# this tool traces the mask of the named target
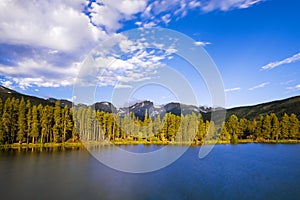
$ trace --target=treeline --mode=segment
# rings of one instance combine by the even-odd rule
[[[74,139],[78,138],[77,132],[76,132],[72,116],[72,114],[67,106],[63,108],[60,107],[60,103],[58,100],[54,106],[48,106],[50,105],[43,106],[42,104],[36,105],[31,105],[30,99],[25,102],[24,98],[20,99],[11,98],[7,98],[4,103],[0,97],[0,144],[27,143],[56,143],[65,142],[70,139]]]
[[[196,144],[201,144],[206,140],[217,140],[226,143],[237,143],[241,140],[255,141],[260,142],[290,140],[300,140],[300,122],[295,114],[288,115],[286,114],[279,118],[273,113],[265,115],[261,115],[257,118],[250,120],[244,118],[238,119],[237,115],[231,115],[228,121],[220,125],[216,125],[213,121],[203,120],[202,115],[193,113],[191,114],[178,116],[173,114],[167,113],[162,119],[158,116],[154,118],[148,117],[147,112],[143,121],[137,119],[132,113],[128,116],[121,117],[117,114],[101,112],[99,111],[95,112],[90,108],[79,108],[75,114],[76,124],[82,140],[89,141],[99,141],[103,140],[118,141],[138,141],[159,142],[193,142]]]
[[[260,142],[271,141],[294,140],[300,140],[299,121],[295,114],[288,115],[286,114],[279,118],[273,113],[266,115],[262,115],[252,120],[243,118],[239,119],[235,115],[231,115],[228,121],[220,125],[216,125],[213,121],[203,120],[201,114],[196,115],[195,113],[178,116],[168,113],[162,118],[159,116],[152,118],[146,113],[144,120],[139,120],[131,113],[122,117],[118,114],[95,111],[90,107],[82,107],[71,109],[66,106],[62,108],[58,100],[54,106],[32,105],[29,100],[25,102],[23,98],[21,99],[9,98],[4,102],[0,99],[0,144],[27,143],[56,143],[73,142],[79,140],[101,142],[110,141],[122,143],[129,143],[133,141],[153,143],[161,143],[175,142],[179,143],[192,142],[196,144],[202,144],[204,141],[215,140],[226,143],[237,143],[241,140],[255,141]]]

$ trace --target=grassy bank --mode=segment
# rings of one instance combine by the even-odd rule
[[[186,142],[178,142],[172,141],[174,142],[164,141],[149,141],[145,140],[135,141],[121,140],[123,141],[117,140],[119,141],[111,141],[113,142],[106,141],[99,143],[101,142],[84,142],[86,143],[78,142],[56,143],[48,143],[40,144],[42,143],[32,144],[33,143],[25,144],[27,143],[19,144],[19,143],[0,145],[1,150],[2,149],[19,148],[47,148],[64,147],[68,148],[69,147],[84,147],[88,146],[107,145],[115,144],[116,145],[137,145],[141,144],[148,145],[181,145],[202,146],[203,144],[204,143]],[[237,144],[257,143],[262,144],[300,144],[300,140],[267,140],[259,141],[251,140],[247,139],[249,140],[239,140]],[[230,141],[207,141],[206,140],[205,145],[221,144],[231,144]]]

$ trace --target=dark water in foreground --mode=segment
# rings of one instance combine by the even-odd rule
[[[217,145],[209,155],[203,159],[198,158],[199,147],[192,147],[178,160],[171,165],[159,171],[143,174],[129,174],[116,171],[101,164],[85,150],[72,150],[56,151],[50,150],[41,152],[37,151],[32,152],[16,151],[0,151],[0,199],[93,199],[300,199],[300,144],[292,145],[242,144],[244,145]],[[123,147],[133,149],[142,149],[143,145]],[[160,148],[153,145],[152,148]]]

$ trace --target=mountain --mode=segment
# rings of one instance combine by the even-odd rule
[[[110,113],[116,113],[117,111],[116,107],[111,103],[109,102],[98,102],[92,105],[92,107],[96,110],[97,110]]]
[[[293,113],[297,115],[298,118],[300,118],[300,96],[295,96],[297,97],[286,98],[288,99],[278,100],[274,101],[260,104],[251,106],[247,106],[232,108],[227,110],[227,112],[226,116],[228,117],[233,114],[240,118],[245,117],[243,118],[251,119],[256,117],[262,114],[263,115],[267,114],[274,113],[279,117],[283,115],[284,113],[291,114]]]
[[[172,102],[165,105],[159,106],[154,105],[151,101],[143,101],[135,104],[131,106],[124,108],[118,109],[117,112],[123,115],[132,111],[139,119],[143,119],[147,109],[149,116],[153,117],[159,114],[159,115],[164,116],[165,113],[171,113],[177,115],[186,114],[190,114],[193,112],[197,114],[201,113],[204,120],[209,120],[213,111],[221,110],[224,108],[218,108],[204,107],[202,106],[198,107],[193,105],[189,105],[177,103]],[[295,113],[299,119],[300,117],[300,96],[297,96],[286,99],[269,102],[251,106],[245,106],[228,109],[226,111],[226,120],[234,113],[238,118],[243,118],[252,119],[261,115],[269,114],[274,113],[279,117],[285,113],[289,114]]]
[[[167,113],[171,113],[177,115],[186,114],[190,114],[193,112],[196,114],[201,113],[205,121],[206,120],[210,120],[211,112],[222,108],[216,108],[206,107],[202,106],[198,107],[194,105],[189,105],[173,102],[163,105],[154,105],[154,103],[150,101],[141,101],[129,106],[121,108],[116,108],[112,103],[108,102],[97,102],[91,106],[96,110],[112,113],[117,113],[123,116],[131,112],[135,114],[135,116],[142,120],[143,120],[146,113],[147,112],[150,117],[154,117],[158,115],[162,117]],[[263,115],[271,113],[275,113],[279,117],[285,113],[289,114],[294,113],[300,118],[300,96],[298,96],[289,98],[260,104],[251,106],[245,106],[228,109],[226,111],[226,118],[229,118],[233,113],[239,118],[243,118],[252,119],[262,114]],[[4,102],[7,97],[22,98],[23,96],[25,100],[29,99],[33,105],[43,104],[44,105],[54,105],[57,100],[53,98],[45,99],[40,98],[19,93],[3,86],[0,86],[0,97]],[[72,102],[67,100],[61,99],[60,101],[63,108],[66,104],[68,107],[72,107]],[[76,105],[85,107],[87,105]]]
[[[23,97],[25,101],[30,100],[31,104],[34,105],[40,105],[38,104],[47,105],[51,105],[53,106],[57,100],[53,98],[45,99],[33,96],[23,94],[15,91],[11,89],[7,88],[3,86],[0,86],[0,97],[4,103],[6,99],[9,98],[15,98],[20,99]],[[68,107],[72,107],[72,102],[67,100],[62,99],[60,102],[61,107],[64,107],[66,104]]]
[[[7,98],[16,98],[21,99],[22,97],[26,100],[25,101],[29,99],[33,105],[39,105],[37,104],[48,105],[53,104],[44,99],[33,96],[31,96],[19,93],[15,91],[10,89],[3,86],[0,86],[0,97],[4,103]]]

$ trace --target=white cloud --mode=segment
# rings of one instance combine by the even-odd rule
[[[286,64],[288,64],[296,62],[300,60],[300,53],[299,53],[297,54],[296,54],[288,58],[284,59],[280,61],[272,62],[260,68],[263,70],[270,69],[272,69],[279,66]]]
[[[287,87],[286,89],[290,91],[296,91],[300,90],[300,84],[299,84],[297,85],[296,85],[292,87]]]
[[[79,63],[75,62],[69,66],[65,66],[59,67],[53,65],[44,60],[35,60],[28,58],[18,62],[15,66],[10,66],[0,65],[0,73],[5,75],[8,80],[12,85],[16,84],[23,90],[34,85],[40,87],[50,87],[69,86],[73,84],[77,74],[79,70]]]
[[[195,44],[193,45],[200,46],[205,46],[211,44],[210,42],[197,41],[193,43]]]
[[[225,92],[231,92],[241,90],[241,88],[239,87],[235,87],[237,88],[233,88],[225,89]]]
[[[99,1],[93,2],[90,10],[91,12],[91,19],[93,23],[99,26],[104,26],[107,31],[110,32],[114,32],[118,30],[118,29],[122,27],[121,21],[128,20],[134,18],[134,14],[140,13],[141,12],[145,9],[147,4],[147,0],[121,0],[123,1],[117,0],[101,0],[103,1]],[[101,4],[98,3],[100,2]]]
[[[184,0],[163,0],[159,1],[141,0],[96,0],[94,3],[87,0],[47,0],[41,1],[29,0],[25,1],[17,0],[0,0],[0,44],[13,45],[15,50],[21,46],[26,46],[27,50],[20,54],[13,50],[11,53],[14,57],[12,61],[13,65],[0,64],[0,72],[7,82],[1,84],[12,85],[17,85],[23,89],[33,86],[48,87],[55,87],[72,85],[79,70],[79,63],[92,48],[100,41],[104,41],[123,27],[125,21],[135,20],[136,26],[151,27],[169,24],[171,20],[176,20],[185,16],[189,10],[196,9],[206,12],[214,10],[218,10],[227,11],[227,10],[245,8],[260,2],[260,0],[212,0],[208,1]],[[170,45],[163,54],[154,55],[149,52],[137,51],[138,49],[143,49],[146,44],[142,47],[140,42],[133,45],[128,41],[123,38],[119,38],[120,47],[124,52],[137,50],[136,54],[130,59],[117,61],[105,72],[106,76],[102,77],[103,83],[105,85],[113,84],[117,76],[133,76],[138,73],[142,74],[140,80],[147,78],[147,70],[153,71],[162,64],[162,60],[172,57],[171,54],[177,52]],[[203,46],[211,43],[198,41],[194,44]],[[102,57],[108,64],[113,59],[108,57]],[[161,44],[156,44],[156,48],[162,48]],[[127,71],[130,69],[133,71],[131,74]]]
[[[228,11],[228,10],[237,9],[243,9],[248,8],[254,5],[264,1],[265,0],[209,0],[211,1],[207,1],[205,4],[201,5],[201,10],[208,12],[215,10]]]
[[[289,81],[281,82],[280,85],[288,85],[296,80],[287,80]]]
[[[117,89],[129,89],[133,87],[130,85],[116,84],[114,88]]]
[[[251,90],[251,91],[259,88],[262,88],[270,84],[270,82],[266,82],[262,83],[251,88],[248,89]]]
[[[69,0],[65,1],[58,0],[48,1],[25,1],[11,0],[13,1],[2,0],[0,4],[0,42],[2,43],[21,44],[30,45],[65,51],[75,50],[80,47],[83,47],[93,42],[97,42],[99,38],[105,37],[106,33],[102,30],[97,28],[90,23],[88,16],[82,13],[83,6],[82,4],[84,1],[77,0],[73,1]]]
[[[2,80],[1,83],[1,85],[7,88],[12,89],[13,89],[13,82],[8,80]]]

